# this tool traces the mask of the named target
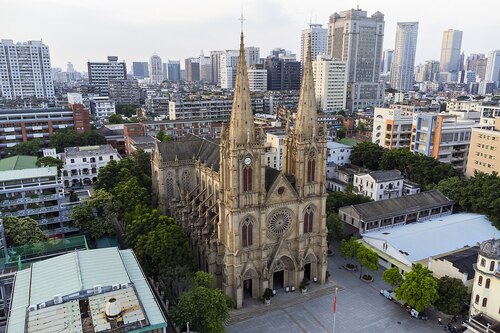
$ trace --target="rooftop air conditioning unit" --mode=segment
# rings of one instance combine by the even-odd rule
[[[102,292],[102,288],[101,285],[95,285],[93,288],[94,295],[95,294],[100,294]]]
[[[31,305],[28,307],[28,311],[33,311],[37,310],[37,306],[35,305]]]
[[[45,302],[41,302],[43,303],[38,304],[38,309],[42,309],[46,307],[46,303]]]
[[[120,288],[120,284],[113,284],[112,286],[112,290],[119,290]]]
[[[122,283],[121,285],[121,289],[125,289],[128,288],[128,283]]]
[[[56,294],[58,295],[54,295],[53,300],[54,300],[54,304],[61,304],[63,302],[62,295],[63,294]]]

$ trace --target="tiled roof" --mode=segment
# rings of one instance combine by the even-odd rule
[[[17,155],[19,156],[14,156],[3,159],[0,160],[0,171],[17,170],[28,169],[33,168],[37,168],[36,163],[38,157],[31,156]]]

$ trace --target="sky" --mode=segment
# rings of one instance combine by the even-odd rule
[[[207,55],[211,50],[237,49],[239,44],[240,23],[238,19],[243,6],[245,45],[260,47],[261,58],[267,56],[272,49],[278,47],[290,50],[300,58],[300,33],[310,22],[323,24],[326,29],[329,17],[333,13],[356,8],[358,1],[360,9],[367,11],[369,16],[378,10],[385,15],[384,48],[394,48],[397,22],[419,21],[416,65],[430,59],[439,60],[443,30],[452,29],[463,30],[462,50],[466,53],[485,53],[500,48],[500,21],[497,16],[500,11],[500,0],[358,0],[311,0],[307,1],[289,0],[35,0],[0,0],[0,39],[11,39],[15,41],[41,40],[50,47],[52,67],[62,67],[65,71],[67,62],[71,61],[77,71],[86,71],[86,61],[106,61],[108,55],[115,55],[126,61],[129,69],[133,61],[148,61],[152,53],[157,53],[163,61],[183,59],[200,54],[202,49]]]

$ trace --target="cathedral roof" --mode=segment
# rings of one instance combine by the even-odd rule
[[[220,147],[217,140],[211,140],[192,135],[187,135],[177,141],[162,142],[156,143],[161,156],[164,161],[186,160],[199,159],[200,161],[209,165],[213,165],[214,170],[219,171],[220,151]]]

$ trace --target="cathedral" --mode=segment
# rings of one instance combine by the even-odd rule
[[[237,308],[244,306],[245,299],[261,297],[266,288],[281,290],[287,287],[299,288],[302,279],[315,280],[319,283],[325,283],[327,265],[326,190],[326,129],[318,125],[310,46],[309,44],[304,69],[297,115],[293,125],[288,121],[286,127],[283,167],[280,171],[266,165],[264,131],[254,126],[245,56],[243,33],[241,37],[235,88],[230,123],[222,129],[220,140],[211,140],[193,136],[187,136],[178,141],[156,143],[152,156],[153,198],[160,211],[175,218],[188,234],[200,268],[212,274],[220,288],[234,300]]]

